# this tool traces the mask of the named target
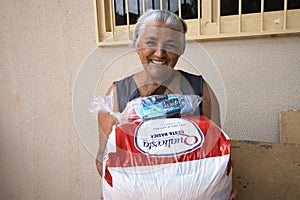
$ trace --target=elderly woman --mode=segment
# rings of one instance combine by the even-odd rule
[[[213,120],[218,125],[220,125],[219,118],[219,108],[215,97],[202,77],[179,70],[173,70],[179,58],[184,52],[185,48],[185,34],[187,31],[187,27],[184,21],[179,18],[176,14],[163,10],[150,10],[140,17],[133,32],[133,46],[135,47],[140,60],[143,66],[143,70],[121,80],[115,81],[107,91],[107,95],[113,93],[115,101],[114,108],[114,112],[121,112],[125,109],[127,102],[135,98],[159,94],[168,94],[172,93],[181,94],[196,94],[202,96],[202,102],[198,110],[198,114],[202,114]],[[108,113],[99,112],[98,116],[99,128],[100,132],[104,134],[101,138],[101,142],[99,150],[98,158],[96,162],[99,174],[102,175],[102,156],[105,145],[105,139],[111,133],[113,125],[117,124],[117,120]],[[216,106],[213,109],[212,105]]]

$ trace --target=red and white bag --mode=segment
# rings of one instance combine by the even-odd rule
[[[232,172],[230,156],[230,147],[231,143],[229,137],[220,129],[204,116],[190,116],[182,118],[174,118],[156,119],[145,121],[139,121],[117,125],[113,127],[113,130],[109,137],[104,158],[103,195],[105,200],[154,200],[169,200],[189,200],[198,199],[209,200],[213,199],[220,200],[228,200],[232,189]]]

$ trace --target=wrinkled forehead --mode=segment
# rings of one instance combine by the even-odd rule
[[[184,33],[178,31],[168,27],[159,27],[147,26],[143,28],[140,33],[140,39],[143,39],[151,37],[151,38],[155,38],[161,41],[173,40],[176,41],[184,39]]]

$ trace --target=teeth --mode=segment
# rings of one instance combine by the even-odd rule
[[[153,60],[151,61],[155,64],[162,65],[166,63],[165,61],[157,61]]]

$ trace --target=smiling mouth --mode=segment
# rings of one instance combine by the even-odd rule
[[[167,65],[167,61],[163,61],[151,60],[152,63],[159,65]]]

